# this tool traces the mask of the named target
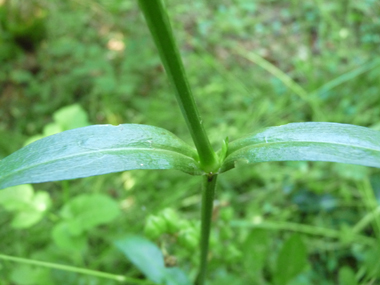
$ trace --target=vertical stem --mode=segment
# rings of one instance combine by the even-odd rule
[[[206,278],[208,260],[209,239],[210,235],[211,223],[213,208],[213,201],[214,199],[217,175],[209,176],[204,176],[203,186],[202,193],[201,218],[201,232],[200,249],[201,253],[200,258],[200,266],[199,271],[196,282],[197,285],[201,285],[205,284]]]
[[[201,165],[205,172],[216,172],[219,164],[217,156],[212,148],[204,128],[191,90],[187,78],[179,52],[178,48],[175,42],[168,16],[161,0],[139,0],[138,3],[144,15],[149,28],[170,81],[175,88],[177,100],[190,132],[199,155]]]
[[[203,169],[208,175],[204,176],[202,199],[201,226],[201,234],[200,249],[201,253],[199,274],[196,283],[202,285],[205,283],[207,267],[207,261],[213,204],[217,175],[212,175],[219,169],[219,160],[216,154],[212,148],[199,115],[198,110],[192,92],[190,88],[177,45],[176,45],[170,23],[164,7],[161,0],[138,0],[139,6],[143,13],[153,38],[170,81],[175,88],[177,100],[179,104],[184,117],[199,155],[200,162]]]

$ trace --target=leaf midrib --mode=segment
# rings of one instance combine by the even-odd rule
[[[133,147],[135,148],[116,148],[98,151],[90,151],[79,154],[75,154],[64,157],[43,162],[39,163],[33,164],[28,167],[21,168],[14,171],[11,171],[8,175],[2,176],[0,176],[0,179],[3,180],[8,177],[23,171],[49,163],[53,163],[56,161],[78,157],[89,154],[107,152],[107,153],[111,152],[126,151],[130,151],[137,150],[141,151],[160,152],[166,152],[180,155],[190,159],[195,162],[196,165],[198,163],[191,157],[176,151],[168,150],[164,149],[146,148],[137,148]],[[0,162],[2,162],[5,160],[1,160]]]

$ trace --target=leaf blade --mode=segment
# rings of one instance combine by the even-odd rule
[[[142,237],[134,235],[130,235],[114,242],[115,246],[145,275],[149,279],[157,284],[174,285],[179,284],[190,285],[191,283],[186,274],[178,267],[171,267],[169,268],[165,266],[164,257],[160,249],[152,242]]]
[[[242,162],[247,163],[254,163],[272,161],[298,161],[302,160],[319,161],[325,161],[356,164],[375,167],[380,167],[380,132],[366,128],[347,124],[329,123],[318,123],[311,122],[307,123],[294,123],[281,126],[268,128],[258,133],[252,134],[230,143],[227,156],[219,172],[223,172],[235,167],[235,165]]]
[[[167,130],[151,126],[132,124],[125,124],[120,126],[104,125],[96,125],[67,131],[41,139],[19,150],[0,161],[0,189],[15,185],[29,183],[37,183],[49,181],[71,179],[135,169],[177,169],[195,175],[199,175],[203,173],[198,166],[196,151]]]
[[[305,245],[302,240],[301,236],[297,234],[294,234],[286,240],[281,249],[277,258],[276,263],[276,267],[274,277],[276,284],[287,284],[295,277],[303,271],[307,264],[307,249]]]

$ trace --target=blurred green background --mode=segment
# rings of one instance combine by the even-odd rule
[[[231,140],[264,127],[304,121],[324,121],[354,124],[380,130],[380,2],[375,0],[288,0],[246,0],[195,1],[167,0],[166,5],[204,124],[216,150],[227,135]],[[61,131],[90,124],[112,124],[129,123],[148,124],[168,129],[189,143],[192,143],[147,28],[135,1],[79,0],[0,0],[0,159],[35,139]],[[378,284],[380,280],[380,170],[343,164],[302,162],[282,162],[240,167],[219,177],[210,255],[209,284]],[[200,179],[174,171],[130,171],[97,177],[19,187],[0,192],[0,253],[10,255],[70,265],[143,279],[142,275],[112,244],[113,240],[131,233],[145,235],[161,247],[168,265],[177,265],[193,278],[197,270],[196,235],[200,213]],[[30,285],[61,284],[119,284],[115,281],[0,260],[0,284]],[[146,221],[153,215],[159,215],[169,208],[186,227],[185,232],[152,234],[146,231]]]

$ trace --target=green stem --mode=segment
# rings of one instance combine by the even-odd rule
[[[377,200],[375,196],[375,194],[370,181],[368,177],[366,177],[363,181],[359,183],[360,182],[357,183],[357,187],[361,192],[362,198],[366,207],[368,211],[368,212],[373,213],[374,217],[374,219],[372,219],[372,224],[373,230],[377,239],[380,239],[380,218],[375,214],[378,206]]]
[[[0,254],[0,259],[19,263],[32,265],[39,266],[56,269],[84,274],[90,275],[94,276],[113,280],[121,282],[127,282],[130,284],[144,284],[148,285],[154,283],[133,278],[127,277],[121,275],[117,275],[98,271],[81,268],[59,264],[28,259]]]
[[[191,134],[193,140],[198,152],[201,165],[205,172],[217,172],[219,163],[217,156],[212,148],[204,128],[193,96],[188,82],[178,48],[175,42],[168,16],[161,0],[139,0],[138,3],[144,15],[149,28],[159,52],[162,61],[169,78],[176,91],[176,96],[181,110]]]
[[[208,259],[209,240],[210,234],[212,216],[213,208],[213,201],[214,199],[217,175],[205,176],[203,181],[201,215],[201,232],[200,249],[201,253],[200,260],[200,266],[199,271],[196,282],[197,285],[201,285],[205,284],[206,278]]]
[[[352,232],[357,234],[364,230],[370,223],[377,219],[379,219],[380,213],[380,206],[378,206],[374,208],[373,211],[368,212],[353,228],[352,226]]]

